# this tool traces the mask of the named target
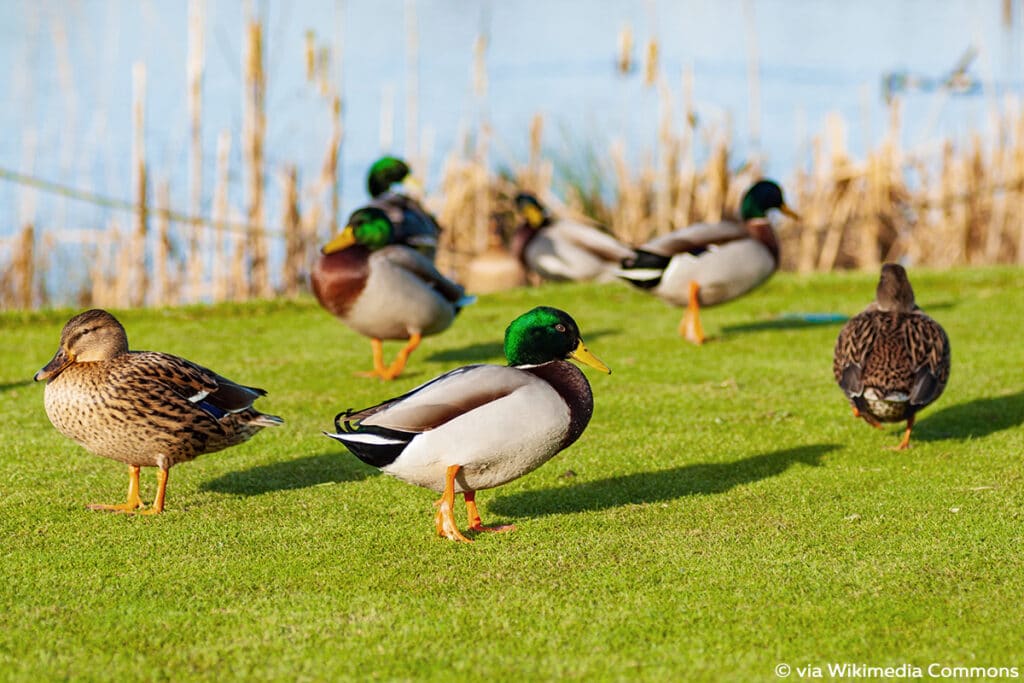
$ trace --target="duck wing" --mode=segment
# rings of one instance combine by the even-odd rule
[[[549,231],[553,239],[565,240],[603,260],[617,263],[634,255],[634,250],[611,235],[595,227],[576,222],[562,219],[543,229]]]
[[[948,337],[940,325],[922,312],[917,311],[906,318],[904,325],[906,337],[914,367],[914,380],[910,393],[910,405],[925,406],[937,399],[944,389],[948,380],[951,362],[951,352]]]
[[[405,447],[418,435],[437,428],[480,407],[509,395],[520,388],[537,381],[532,374],[511,367],[492,365],[472,365],[453,370],[400,396],[359,411],[347,410],[335,416],[336,433],[326,435],[341,442],[361,460],[376,467],[382,467],[394,461]]]
[[[465,291],[462,286],[447,278],[440,273],[428,257],[409,247],[402,245],[390,245],[376,252],[377,258],[382,258],[414,275],[425,283],[437,290],[443,297],[453,304],[461,306],[465,301]]]
[[[125,356],[126,362],[119,364],[117,373],[119,380],[134,385],[157,384],[172,392],[218,420],[226,414],[241,412],[252,407],[255,400],[267,394],[265,390],[236,383],[204,367],[174,355],[157,352],[132,352]]]
[[[656,238],[639,247],[643,251],[666,257],[687,253],[696,257],[712,247],[737,240],[750,238],[750,234],[742,224],[727,221],[716,223],[697,223]]]
[[[441,229],[433,216],[416,200],[406,195],[389,191],[373,199],[368,205],[379,208],[385,212],[394,227],[394,241],[416,247],[436,248]]]

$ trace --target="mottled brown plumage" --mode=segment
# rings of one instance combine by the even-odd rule
[[[836,342],[833,367],[834,376],[853,407],[854,415],[877,427],[882,422],[908,421],[899,450],[907,448],[917,412],[937,399],[945,388],[950,371],[950,347],[948,337],[941,326],[921,311],[915,303],[913,290],[903,267],[896,264],[884,264],[882,270],[875,301],[845,324]]]
[[[151,512],[162,511],[167,471],[176,464],[244,442],[264,427],[283,423],[279,417],[261,414],[251,404],[266,391],[240,385],[183,358],[158,352],[129,352],[125,328],[108,312],[96,309],[75,316],[63,328],[59,349],[51,361],[34,376],[37,381],[46,379],[45,400],[46,413],[57,430],[97,455],[124,462],[130,466],[129,500],[123,505],[94,507],[128,512],[142,506],[138,496],[138,472],[140,467],[160,468],[160,486]]]

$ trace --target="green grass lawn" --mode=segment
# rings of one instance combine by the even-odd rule
[[[247,444],[172,469],[165,515],[136,517],[87,511],[86,503],[123,501],[127,467],[89,454],[54,431],[43,412],[42,387],[29,379],[52,355],[69,312],[0,315],[0,680],[285,680],[392,679],[775,680],[775,666],[855,662],[873,665],[1020,666],[1020,605],[1024,596],[1024,505],[1022,473],[1024,271],[1013,268],[910,273],[920,305],[945,327],[952,342],[953,367],[946,393],[920,417],[909,452],[893,452],[902,424],[878,431],[853,418],[831,374],[831,353],[840,324],[803,325],[779,316],[798,312],[856,313],[873,298],[876,274],[778,275],[753,295],[703,314],[710,343],[696,349],[675,336],[679,311],[622,284],[549,286],[480,297],[445,334],[425,340],[404,376],[389,385],[353,376],[370,365],[369,344],[307,300],[119,313],[133,348],[173,352],[270,392],[256,406],[286,419],[284,427],[264,431]],[[538,471],[478,497],[485,523],[515,523],[513,533],[480,535],[471,546],[433,536],[433,494],[380,474],[322,435],[340,409],[371,405],[467,362],[502,362],[501,336],[511,318],[539,303],[565,308],[577,319],[589,348],[614,370],[609,377],[588,369],[595,397],[594,419],[578,442]],[[152,500],[156,476],[143,470],[143,499]]]

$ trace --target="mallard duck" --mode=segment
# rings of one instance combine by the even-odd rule
[[[129,488],[125,504],[90,504],[91,509],[131,513],[142,507],[139,489],[140,467],[158,467],[158,487],[154,503],[141,514],[155,514],[163,511],[169,470],[174,465],[245,442],[264,427],[281,425],[282,418],[261,413],[252,407],[255,400],[267,393],[262,389],[240,385],[183,358],[159,352],[129,351],[126,333],[120,322],[105,310],[93,309],[77,315],[64,324],[57,353],[35,376],[36,381],[46,380],[45,405],[47,416],[57,430],[92,453],[126,463],[129,467]]]
[[[799,217],[785,204],[781,188],[773,181],[761,180],[746,191],[741,204],[741,222],[725,221],[713,224],[698,223],[656,238],[638,248],[635,255],[623,260],[619,276],[637,286],[648,290],[671,305],[687,307],[679,326],[679,333],[694,344],[702,344],[705,339],[699,315],[699,306],[711,306],[732,300],[754,289],[768,279],[779,267],[779,246],[767,213],[774,208],[793,218]]]
[[[845,324],[835,345],[833,368],[835,379],[851,403],[853,415],[880,429],[882,422],[906,421],[905,433],[896,450],[908,449],[916,413],[933,402],[942,394],[949,376],[951,357],[949,340],[942,327],[919,309],[905,269],[897,264],[884,264],[882,268],[875,300]]]
[[[433,259],[435,255],[441,229],[436,220],[417,200],[407,194],[392,189],[395,185],[406,184],[418,188],[418,184],[409,167],[402,159],[386,156],[377,160],[370,168],[367,178],[367,188],[373,200],[367,205],[381,209],[387,214],[394,227],[393,242],[409,245]]]
[[[370,374],[390,381],[403,370],[409,356],[419,345],[423,336],[436,334],[448,328],[461,308],[475,299],[466,296],[462,287],[442,275],[428,258],[405,245],[393,243],[394,227],[385,212],[376,207],[363,207],[352,214],[345,229],[324,246],[311,274],[312,290],[321,305],[357,332],[371,339],[374,367]],[[408,340],[390,367],[384,365],[382,340]]]
[[[621,260],[635,256],[632,249],[598,228],[562,218],[554,218],[532,193],[519,193],[515,200],[516,206],[523,219],[513,238],[514,251],[528,269],[546,280],[559,281],[609,281],[614,279]]]
[[[336,433],[326,435],[343,443],[358,459],[406,482],[441,492],[434,523],[438,534],[456,541],[468,541],[455,524],[453,510],[455,493],[463,493],[470,529],[476,531],[506,531],[513,527],[483,527],[475,501],[475,491],[496,487],[529,473],[575,442],[586,428],[593,411],[593,397],[585,374],[564,359],[571,358],[607,373],[611,371],[585,347],[576,322],[563,310],[540,306],[516,318],[506,329],[504,347],[508,365],[472,365],[455,369],[399,397],[359,411],[347,410],[335,417]]]

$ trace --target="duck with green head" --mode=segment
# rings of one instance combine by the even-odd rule
[[[615,278],[620,262],[635,255],[633,250],[606,232],[591,225],[553,216],[534,194],[523,192],[515,197],[516,210],[522,217],[522,221],[513,238],[513,249],[526,268],[547,281],[609,281]]]
[[[833,368],[835,379],[851,404],[854,417],[861,418],[874,427],[881,428],[881,422],[906,421],[906,429],[897,450],[907,449],[917,412],[934,402],[943,392],[949,377],[951,356],[949,340],[943,328],[916,305],[913,289],[904,268],[897,264],[883,264],[875,299],[859,314],[850,319],[842,329],[835,345]]]
[[[264,427],[281,425],[281,418],[261,413],[252,407],[255,400],[266,394],[264,390],[237,384],[201,366],[172,354],[144,351],[130,351],[124,326],[109,312],[95,308],[77,315],[64,324],[57,353],[35,376],[35,381],[47,381],[44,395],[46,414],[56,429],[94,454],[123,462],[129,466],[129,486],[126,503],[89,505],[93,509],[132,513],[143,507],[139,490],[140,467],[158,467],[158,488],[153,504],[141,514],[155,514],[163,511],[169,470],[174,465],[245,442]]]
[[[345,229],[324,246],[311,274],[312,291],[321,305],[357,332],[371,339],[374,367],[370,374],[385,380],[393,379],[403,370],[409,356],[425,336],[436,334],[448,328],[461,308],[475,299],[466,296],[462,287],[442,275],[428,258],[407,246],[394,243],[394,227],[385,212],[376,207],[363,207],[352,214]],[[382,340],[407,340],[393,364],[384,366]]]
[[[422,189],[405,161],[396,157],[385,156],[377,160],[370,168],[367,177],[367,189],[372,198],[368,206],[379,208],[387,214],[394,227],[393,239],[397,243],[405,244],[434,259],[441,230],[435,218],[415,198],[397,188],[406,185],[412,187],[418,194],[422,194]]]
[[[577,323],[565,312],[551,307],[537,307],[515,319],[506,329],[504,347],[508,365],[471,365],[453,370],[403,395],[359,411],[348,410],[335,417],[336,433],[327,435],[343,443],[360,460],[406,482],[441,492],[434,523],[438,534],[456,541],[469,541],[456,526],[453,510],[455,494],[464,494],[469,529],[476,531],[508,531],[511,527],[483,527],[475,500],[475,491],[499,486],[529,473],[575,442],[585,429],[593,414],[593,395],[585,375],[565,359],[571,358],[606,373],[611,371],[584,346]]]
[[[792,218],[799,218],[785,203],[781,187],[771,180],[761,180],[749,188],[743,197],[740,209],[740,222],[724,221],[712,224],[702,223],[692,225],[654,239],[638,248],[635,255],[624,260],[618,275],[633,284],[649,291],[673,306],[685,306],[686,310],[679,326],[679,333],[694,344],[703,344],[704,336],[699,314],[700,307],[720,304],[746,294],[767,280],[779,267],[779,245],[769,217],[771,211],[776,210]]]

